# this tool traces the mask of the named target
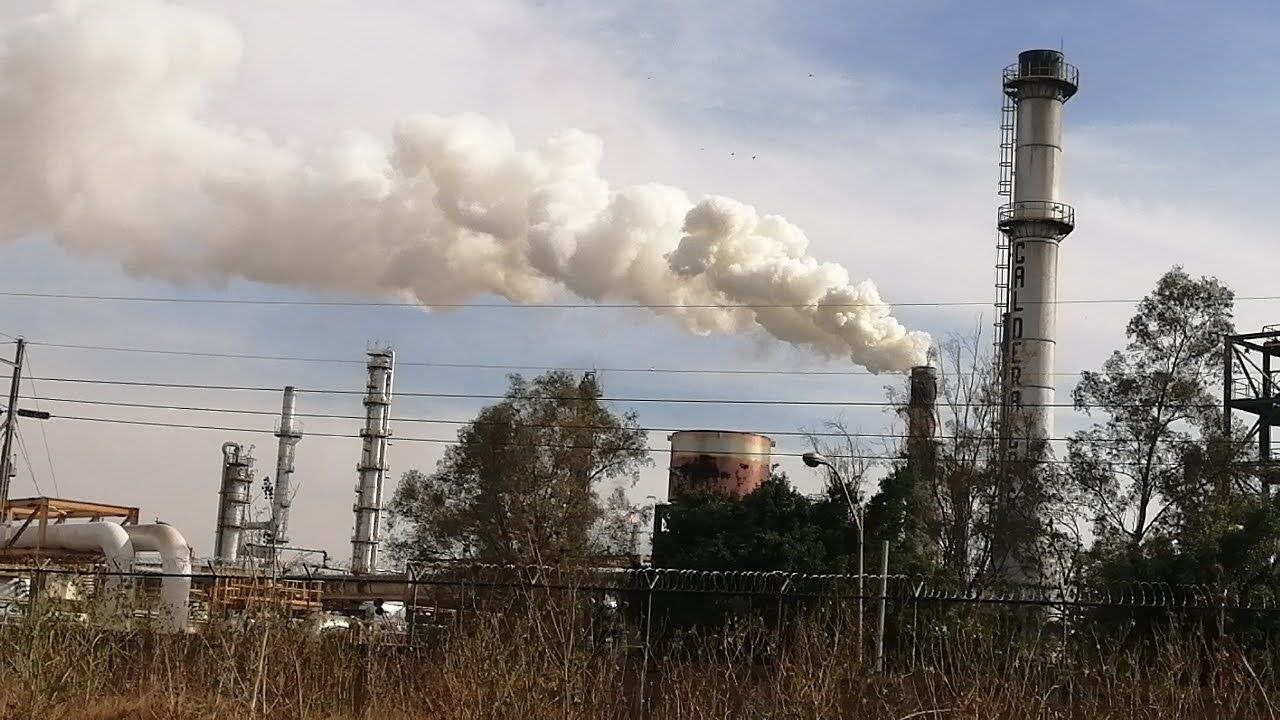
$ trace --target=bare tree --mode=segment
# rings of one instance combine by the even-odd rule
[[[823,455],[831,462],[835,473],[825,472],[827,494],[837,493],[834,497],[843,497],[843,490],[833,484],[837,481],[833,475],[838,475],[847,485],[850,496],[857,505],[866,501],[863,487],[872,463],[862,441],[864,437],[855,429],[851,430],[847,419],[842,416],[823,422],[818,429],[805,429],[808,441],[813,450]]]
[[[999,380],[989,341],[984,336],[980,319],[972,332],[951,334],[938,344],[940,435],[937,471],[933,480],[932,492],[941,526],[937,541],[941,550],[944,569],[953,579],[970,580],[990,562],[990,521],[982,519],[982,510],[990,505],[998,453],[997,430],[999,399]]]

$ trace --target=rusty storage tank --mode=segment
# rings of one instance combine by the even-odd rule
[[[668,438],[671,444],[668,499],[676,499],[682,494],[696,490],[710,490],[734,497],[742,497],[755,490],[771,475],[771,453],[775,443],[771,438],[756,433],[708,430],[690,430],[673,433]]]

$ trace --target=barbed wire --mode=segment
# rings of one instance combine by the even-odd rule
[[[893,603],[1040,606],[1067,608],[1118,608],[1168,610],[1211,610],[1280,613],[1280,603],[1268,587],[1244,591],[1229,585],[1142,581],[1099,583],[1066,583],[1058,585],[957,583],[907,574],[843,573],[816,574],[781,571],[722,571],[670,568],[584,568],[446,561],[410,563],[405,572],[352,575],[317,566],[305,566],[305,573],[284,574],[205,571],[183,574],[143,569],[124,570],[68,568],[47,565],[5,569],[8,574],[22,573],[150,580],[178,577],[195,581],[257,581],[381,585],[405,590],[437,588],[582,593],[651,594],[762,597],[784,600],[814,599],[839,601],[884,599]],[[392,592],[383,599],[397,599]]]

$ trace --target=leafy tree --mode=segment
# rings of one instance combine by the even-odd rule
[[[902,466],[894,469],[882,479],[879,492],[874,495],[868,504],[866,512],[865,552],[868,558],[878,562],[882,542],[889,541],[891,571],[896,574],[933,575],[940,570],[938,543],[941,528],[934,522],[930,522],[931,499],[927,479],[922,477],[913,469]]]
[[[594,552],[591,531],[607,512],[594,488],[604,480],[630,476],[647,461],[646,436],[633,413],[618,415],[600,401],[601,387],[590,373],[580,379],[567,371],[552,371],[531,380],[513,374],[503,401],[485,408],[458,432],[458,443],[448,449],[432,475],[413,470],[404,474],[389,507],[398,532],[391,548],[400,558],[411,560],[445,556],[518,563],[555,563]]]
[[[1073,434],[1069,446],[1069,479],[1078,504],[1093,517],[1099,548],[1120,552],[1136,552],[1153,532],[1169,528],[1179,509],[1203,494],[1204,479],[1183,471],[1182,458],[1195,441],[1213,433],[1218,421],[1218,398],[1212,388],[1221,378],[1222,336],[1233,331],[1232,313],[1234,293],[1214,277],[1191,278],[1181,267],[1174,267],[1160,279],[1154,291],[1143,299],[1126,327],[1127,346],[1111,355],[1099,372],[1084,372],[1072,395],[1076,407],[1089,414],[1101,413],[1105,418],[1090,429]]]
[[[813,500],[797,492],[783,475],[774,475],[753,492],[739,499],[712,492],[690,493],[668,506],[663,517],[665,529],[654,537],[653,562],[657,566],[705,570],[770,571],[778,570],[807,573],[847,572],[852,536],[845,505],[825,499]]]
[[[604,553],[612,555],[639,555],[639,539],[642,533],[652,525],[653,513],[653,506],[633,503],[624,488],[619,486],[613,489],[604,504],[602,515],[594,530],[595,545]]]

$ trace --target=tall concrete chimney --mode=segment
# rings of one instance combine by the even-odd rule
[[[1078,72],[1057,50],[1028,50],[1003,72],[1003,91],[1006,96],[1001,191],[1012,199],[998,210],[998,227],[1004,239],[998,282],[1004,293],[1000,341],[1002,382],[1001,447],[1007,502],[1019,505],[1031,523],[1039,522],[1038,489],[1025,485],[1036,481],[1042,462],[1049,455],[1048,441],[1053,435],[1053,422],[1058,256],[1060,242],[1075,228],[1074,209],[1060,200],[1063,106],[1078,90]],[[1015,533],[1034,536],[1025,543],[1019,540],[1007,549],[1006,579],[1028,582],[1037,551],[1027,544],[1034,540],[1035,531]]]

